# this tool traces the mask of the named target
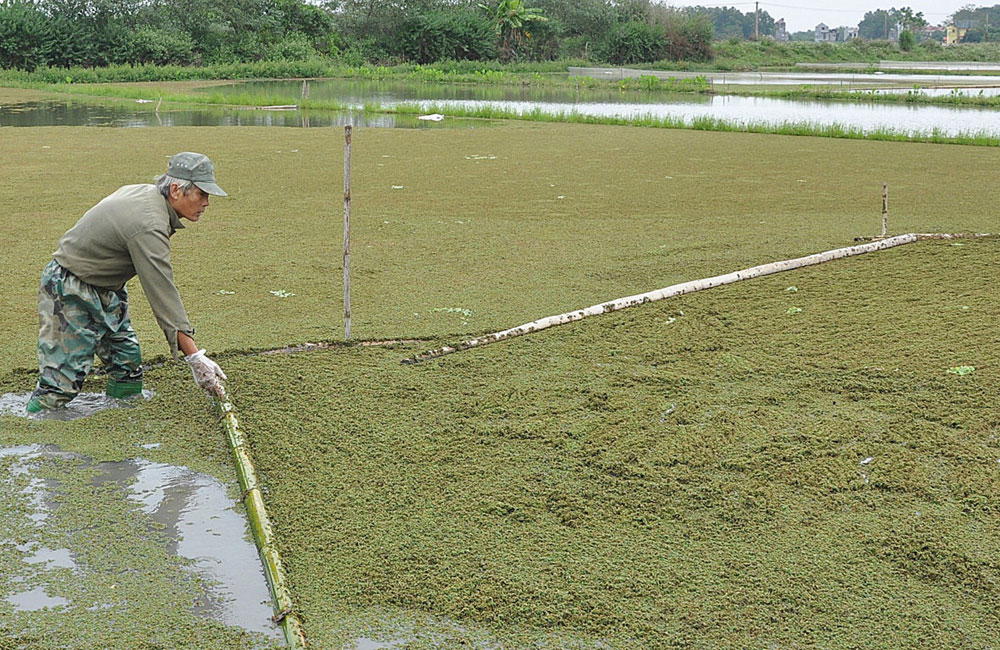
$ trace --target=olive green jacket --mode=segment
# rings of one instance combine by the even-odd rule
[[[54,257],[57,262],[85,282],[96,287],[116,290],[122,288],[128,280],[137,275],[158,322],[165,334],[173,355],[177,356],[177,333],[194,334],[173,279],[169,240],[176,230],[183,227],[177,214],[153,184],[137,184],[122,187],[89,210],[61,239]]]

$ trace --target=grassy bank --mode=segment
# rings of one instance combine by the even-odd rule
[[[702,131],[729,132],[882,141],[951,144],[992,147],[1000,146],[1000,138],[989,133],[963,133],[952,135],[935,130],[930,132],[914,133],[898,129],[882,128],[869,130],[839,124],[825,125],[803,122],[742,122],[710,117],[696,117],[690,120],[672,117],[642,116],[625,118],[584,115],[574,112],[552,114],[539,109],[522,112],[516,110],[490,106],[468,109],[449,106],[423,105],[398,105],[392,111],[405,114],[432,113],[442,113],[454,117],[469,117],[489,119],[521,120],[535,122],[558,122],[671,129],[688,129]]]
[[[798,63],[834,63],[857,62],[875,64],[882,60],[911,61],[1000,61],[1000,45],[993,43],[970,43],[944,47],[935,42],[921,43],[910,51],[901,50],[897,44],[886,41],[873,41],[855,40],[845,43],[779,42],[763,39],[759,41],[736,40],[722,41],[713,44],[713,57],[710,63],[714,69],[733,70],[792,69]],[[666,64],[664,69],[672,69],[672,64]]]
[[[880,228],[882,181],[890,182],[891,232],[995,230],[995,149],[566,124],[515,123],[470,130],[355,129],[353,146],[353,334],[356,339],[421,338],[423,342],[394,350],[347,348],[290,356],[251,357],[245,351],[342,337],[340,129],[181,128],[109,130],[71,127],[4,130],[6,180],[0,187],[5,244],[0,392],[30,390],[37,323],[34,308],[38,275],[63,230],[119,183],[151,181],[174,151],[196,149],[212,155],[229,198],[214,200],[204,218],[172,239],[175,274],[200,343],[225,367],[267,494],[295,595],[315,648],[347,648],[358,637],[409,642],[409,647],[855,647],[877,637],[888,647],[984,648],[997,637],[997,440],[997,348],[988,334],[1000,313],[995,277],[996,241],[923,243],[621,312],[418,366],[402,366],[399,359],[446,342],[649,289],[845,245]],[[71,423],[32,423],[0,414],[0,444],[53,443],[101,461],[144,456],[232,479],[220,427],[183,366],[167,365],[149,372],[152,401]],[[112,619],[76,590],[66,611],[17,613],[0,597],[0,640],[35,647],[199,647],[185,588],[165,592],[153,614],[141,604],[139,575],[154,551],[148,542],[128,544],[141,519],[121,511],[123,541],[107,554],[130,579],[113,619],[118,638],[102,632]],[[137,284],[131,315],[148,357],[164,356],[166,346]],[[82,519],[117,521],[83,479],[66,488]],[[247,647],[248,638],[216,625],[205,639],[218,648]],[[173,565],[157,569],[150,589],[175,577]],[[75,582],[109,589],[98,571]],[[7,548],[2,562],[18,563],[23,553]],[[948,373],[958,365],[977,368],[966,376]],[[7,499],[5,515],[23,506]]]

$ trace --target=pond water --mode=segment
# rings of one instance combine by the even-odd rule
[[[20,568],[6,578],[10,588],[0,595],[15,611],[28,612],[46,608],[69,608],[80,605],[67,598],[68,593],[60,594],[59,573],[71,572],[76,582],[87,582],[90,572],[102,572],[101,566],[81,566],[77,561],[74,531],[54,531],[56,535],[45,535],[52,515],[64,505],[63,483],[69,483],[72,474],[95,472],[90,481],[93,486],[112,484],[123,499],[130,501],[150,520],[150,530],[161,530],[164,552],[187,559],[189,568],[201,577],[206,590],[190,608],[190,612],[278,640],[283,636],[271,620],[270,596],[255,545],[248,539],[246,523],[223,483],[213,477],[182,467],[148,461],[139,457],[123,461],[95,463],[86,458],[51,446],[34,444],[15,447],[0,447],[0,459],[7,468],[6,475],[0,474],[0,486],[11,491],[29,525],[18,529],[17,516],[0,523],[0,547],[9,544],[20,559]],[[54,538],[65,540],[66,548],[54,548],[41,540]],[[39,476],[42,465],[48,465],[48,477]]]
[[[550,114],[571,114],[628,119],[642,117],[681,120],[688,124],[702,116],[742,124],[774,124],[807,123],[818,126],[836,125],[870,131],[886,129],[918,135],[936,131],[945,135],[971,134],[1000,135],[1000,113],[994,109],[954,106],[800,100],[712,95],[648,93],[638,91],[622,92],[612,86],[599,89],[564,87],[503,87],[466,84],[438,84],[406,82],[368,82],[352,80],[311,80],[305,86],[301,80],[234,83],[204,88],[202,92],[234,96],[282,97],[294,102],[306,93],[311,100],[327,100],[348,107],[342,111],[191,109],[154,112],[152,104],[117,101],[51,101],[0,107],[0,126],[83,125],[121,127],[198,126],[203,125],[325,127],[346,125],[399,128],[470,128],[488,125],[488,121],[450,118],[447,112],[490,107],[522,114],[538,110]],[[424,113],[441,112],[447,117],[440,122],[422,121],[415,115],[394,115],[362,110],[367,104],[391,108],[402,104],[417,105]],[[948,89],[923,89],[927,93],[1000,93],[997,88]],[[913,89],[886,86],[879,92],[906,92]]]
[[[622,68],[595,68],[569,67],[570,75],[615,79],[634,78],[642,76],[654,76],[661,79],[673,78],[682,79],[705,78],[715,91],[722,91],[725,86],[787,86],[791,85],[834,86],[844,90],[854,90],[893,85],[932,87],[985,86],[1000,86],[1000,76],[990,75],[921,74],[877,71],[869,73],[837,72],[818,73],[801,71],[789,72],[713,72],[657,71]]]
[[[38,414],[27,414],[26,407],[32,393],[7,393],[0,395],[0,414],[4,413],[34,419],[47,419],[69,421],[90,416],[105,409],[116,408],[127,408],[135,405],[139,399],[150,401],[154,395],[153,391],[146,389],[139,394],[129,398],[122,399],[110,397],[103,393],[92,393],[84,392],[79,394],[65,406],[52,410],[44,410]]]

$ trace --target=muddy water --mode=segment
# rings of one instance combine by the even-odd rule
[[[143,390],[140,396],[123,399],[113,398],[101,393],[81,393],[64,407],[49,411],[45,411],[35,414],[28,414],[25,409],[32,393],[7,393],[0,395],[0,414],[4,413],[34,419],[47,419],[65,421],[73,420],[89,416],[106,409],[128,407],[134,404],[137,399],[149,400],[154,396],[154,392],[150,390]]]
[[[13,486],[15,476],[22,488],[14,497],[31,522],[27,530],[16,533],[0,522],[0,547],[9,546],[19,555],[22,573],[8,577],[8,588],[0,596],[18,612],[72,606],[72,602],[52,589],[44,577],[61,569],[85,579],[85,570],[78,565],[72,543],[66,548],[55,548],[42,542],[49,516],[61,507],[61,480],[36,476],[43,461],[54,458],[79,462],[60,465],[63,471],[96,471],[91,484],[100,486],[112,483],[120,487],[121,498],[132,503],[150,520],[151,530],[162,531],[162,542],[168,553],[187,559],[189,570],[200,576],[205,592],[190,606],[190,612],[278,640],[281,632],[271,622],[270,598],[257,550],[247,536],[246,520],[234,510],[235,501],[227,495],[226,486],[215,478],[186,468],[153,462],[141,458],[96,464],[47,444],[0,448],[0,459],[9,459],[7,476],[0,475],[0,485]]]

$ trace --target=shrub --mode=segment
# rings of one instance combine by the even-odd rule
[[[594,39],[589,36],[581,35],[562,38],[559,44],[560,48],[559,57],[562,59],[589,59],[594,49]]]
[[[408,60],[423,64],[445,59],[458,60],[478,60],[496,57],[494,27],[479,13],[465,7],[448,10],[441,10],[417,15],[404,22],[399,37],[399,54]]]
[[[132,63],[151,63],[159,65],[175,64],[180,65],[187,65],[193,60],[194,43],[190,36],[180,33],[171,32],[151,27],[142,27],[135,32],[132,38]]]
[[[912,50],[916,43],[916,37],[910,30],[903,30],[899,36],[899,46],[901,50],[908,52]]]
[[[292,33],[279,40],[268,45],[263,58],[270,61],[282,60],[289,61],[303,61],[315,56],[317,53],[310,38],[304,34]]]
[[[707,61],[712,57],[711,44],[714,34],[714,28],[705,14],[692,14],[658,4],[652,11],[652,21],[664,32],[666,40],[665,56],[675,61],[687,60],[696,61]],[[738,47],[732,43],[729,47]]]
[[[616,65],[652,62],[662,57],[667,41],[662,29],[651,25],[646,22],[630,21],[615,26],[603,39],[595,50],[595,59]]]
[[[33,70],[36,66],[46,64],[46,47],[50,34],[45,16],[32,5],[17,3],[7,6],[0,5],[0,67]]]

